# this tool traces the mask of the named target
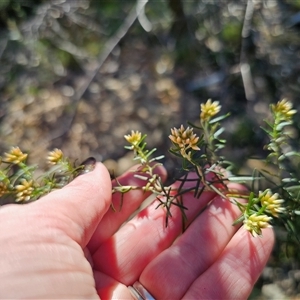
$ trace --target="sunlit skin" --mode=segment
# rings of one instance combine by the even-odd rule
[[[133,299],[127,286],[139,280],[156,299],[247,299],[254,284],[266,263],[274,244],[274,236],[271,228],[263,229],[263,238],[254,238],[245,229],[232,226],[232,222],[239,214],[238,208],[211,192],[204,192],[200,199],[194,199],[192,193],[184,196],[184,205],[188,207],[187,214],[190,224],[187,230],[181,236],[181,213],[176,207],[172,207],[172,216],[169,220],[169,227],[165,227],[165,210],[156,208],[157,202],[152,204],[123,226],[121,226],[149,194],[139,190],[131,191],[125,195],[121,211],[113,212],[110,207],[112,201],[117,209],[120,202],[120,195],[116,193],[111,196],[111,183],[109,175],[105,167],[98,162],[94,171],[80,176],[64,188],[53,192],[35,202],[24,205],[13,204],[4,206],[0,209],[0,299],[21,298],[92,299]],[[134,185],[141,184],[140,180],[133,177],[133,172],[127,172],[118,179],[122,185]],[[163,167],[155,169],[162,177],[166,177]],[[201,215],[197,213],[207,206]],[[235,188],[244,188],[235,184]]]

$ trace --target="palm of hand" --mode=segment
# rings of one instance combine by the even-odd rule
[[[79,177],[64,189],[51,193],[43,199],[26,206],[9,205],[0,209],[1,224],[0,233],[1,246],[0,251],[0,298],[52,298],[111,299],[132,299],[127,286],[139,280],[156,299],[246,299],[266,262],[273,245],[273,232],[265,229],[263,239],[254,239],[244,230],[231,226],[232,222],[239,215],[236,207],[212,193],[208,192],[202,195],[200,199],[194,199],[192,195],[185,195],[184,204],[188,209],[187,216],[191,223],[187,230],[181,236],[181,212],[174,207],[167,229],[164,225],[165,213],[162,209],[155,209],[157,203],[152,204],[123,226],[122,225],[148,195],[136,190],[125,195],[124,203],[121,212],[114,212],[109,209],[111,201],[111,186],[107,172],[100,163],[94,172]],[[123,184],[134,184],[132,173],[127,173],[118,180]],[[113,195],[113,201],[116,206],[120,199],[118,195]],[[198,212],[206,208],[197,218]]]

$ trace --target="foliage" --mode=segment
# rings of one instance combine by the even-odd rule
[[[90,158],[83,162],[81,165],[77,166],[64,156],[61,150],[55,149],[49,153],[47,160],[49,164],[54,166],[49,171],[44,173],[38,179],[34,175],[38,167],[39,166],[29,165],[26,162],[28,154],[22,152],[19,147],[14,147],[7,153],[5,153],[3,158],[1,158],[0,183],[0,189],[1,205],[12,202],[21,203],[34,201],[56,189],[60,189],[71,181],[77,176],[83,174],[92,170],[95,164],[95,159]]]
[[[292,156],[299,156],[299,153],[290,149],[284,153],[284,149],[289,146],[289,134],[283,130],[293,124],[292,117],[296,112],[289,101],[284,99],[271,106],[272,119],[266,122],[269,128],[265,129],[270,141],[266,147],[270,152],[266,159],[266,163],[271,163],[277,170],[279,175],[271,175],[278,178],[278,183],[264,175],[265,170],[253,170],[253,174],[259,172],[261,176],[257,177],[251,176],[233,176],[223,168],[232,165],[217,153],[225,146],[226,141],[219,137],[224,129],[218,123],[229,115],[216,116],[221,108],[218,101],[212,102],[210,98],[205,104],[201,104],[200,126],[190,124],[192,128],[183,126],[172,129],[169,137],[174,145],[169,150],[182,160],[182,168],[188,173],[181,179],[182,183],[178,189],[173,189],[164,186],[159,178],[151,176],[153,168],[149,163],[158,158],[149,159],[149,155],[156,150],[145,150],[144,136],[139,132],[132,131],[131,135],[124,136],[131,146],[126,148],[134,151],[135,159],[139,160],[142,166],[140,172],[145,172],[147,182],[146,186],[157,195],[160,204],[167,209],[166,226],[171,215],[169,209],[172,204],[180,207],[185,221],[183,194],[192,191],[197,198],[205,191],[214,191],[222,197],[237,205],[241,212],[241,216],[233,224],[243,222],[246,229],[255,237],[262,234],[262,228],[271,227],[271,223],[277,223],[277,218],[282,220],[289,232],[293,234],[292,238],[297,241],[298,237],[293,226],[293,220],[299,212],[299,179],[291,172],[289,178],[284,178],[280,175],[284,169],[284,161]],[[249,193],[242,193],[238,191],[229,189],[226,183],[232,181],[237,182],[254,181],[266,179],[271,183],[264,191],[256,190],[253,184]],[[189,172],[194,172],[197,176],[192,187],[184,188]],[[133,188],[137,189],[139,187],[127,187],[123,189],[118,186],[118,192],[125,193]],[[200,137],[194,133],[194,128],[201,131]],[[239,200],[246,198],[246,202]]]
[[[125,194],[132,190],[140,189],[155,194],[160,206],[166,209],[166,226],[168,226],[168,220],[172,215],[170,209],[172,205],[179,207],[182,213],[184,230],[186,218],[183,194],[192,192],[197,199],[206,191],[212,191],[236,205],[242,213],[233,225],[243,222],[244,226],[254,237],[262,235],[262,229],[268,227],[278,219],[282,220],[292,237],[297,240],[298,236],[294,228],[293,221],[300,213],[299,201],[300,189],[300,179],[287,166],[291,157],[300,156],[299,153],[290,148],[289,137],[286,127],[293,125],[292,118],[296,111],[288,100],[284,99],[271,106],[272,119],[264,122],[268,125],[264,129],[269,138],[269,143],[265,146],[269,152],[265,162],[273,165],[277,172],[269,175],[265,170],[253,170],[253,174],[260,173],[260,177],[248,176],[234,176],[224,169],[230,165],[225,158],[219,155],[220,150],[226,146],[226,140],[219,138],[224,130],[219,123],[229,115],[217,116],[221,109],[218,101],[212,102],[210,98],[206,103],[201,104],[201,111],[198,126],[192,124],[188,127],[172,128],[169,137],[173,145],[170,149],[171,153],[181,159],[182,168],[186,173],[184,177],[180,179],[181,183],[179,187],[165,186],[161,178],[154,172],[163,156],[156,156],[152,157],[156,149],[148,150],[145,143],[146,135],[138,131],[133,131],[124,137],[129,144],[126,149],[133,151],[135,160],[139,162],[140,166],[134,176],[144,180],[145,184],[141,186],[124,186],[120,184],[113,188],[112,193],[117,193]],[[13,196],[16,202],[22,203],[36,200],[53,190],[64,186],[77,176],[94,168],[95,160],[91,158],[77,167],[65,158],[61,150],[55,149],[48,154],[48,162],[56,167],[42,176],[40,182],[32,177],[36,166],[28,166],[26,162],[27,156],[17,147],[13,147],[9,152],[5,154],[1,164],[8,164],[1,172],[1,196]],[[270,185],[264,191],[258,190],[254,187],[247,193],[229,188],[227,183],[231,181],[238,182],[262,180],[267,179]],[[191,172],[196,173],[196,178],[190,180],[188,174]],[[288,172],[289,177],[283,177],[284,171]],[[198,135],[193,130],[198,130],[202,134]],[[188,181],[189,187],[185,188]]]
[[[279,214],[280,218],[273,217],[271,224],[286,228],[293,239],[300,230],[300,224],[297,212],[299,182],[291,178],[300,178],[299,157],[292,152],[299,153],[297,140],[300,130],[299,118],[293,119],[293,124],[283,124],[280,134],[285,138],[279,148],[272,127],[274,123],[272,110],[268,109],[275,99],[289,98],[299,111],[299,45],[299,1],[235,1],[178,1],[148,1],[142,12],[130,26],[125,26],[131,14],[142,1],[114,1],[80,0],[21,1],[5,0],[0,3],[0,99],[0,153],[9,152],[10,145],[17,145],[31,156],[25,161],[31,173],[27,182],[30,191],[30,177],[38,178],[38,187],[47,186],[39,174],[49,170],[45,160],[40,159],[48,149],[61,148],[66,157],[87,157],[91,155],[104,162],[111,159],[119,164],[125,154],[122,137],[133,128],[146,134],[149,150],[156,146],[166,157],[150,164],[162,163],[168,168],[169,182],[180,175],[175,172],[180,158],[181,174],[197,169],[194,164],[201,164],[201,169],[211,160],[214,166],[221,166],[237,174],[241,172],[253,193],[249,199],[259,208],[259,198],[269,194],[263,194],[269,187],[273,195],[279,194],[275,200],[284,199],[285,212]],[[209,97],[217,99],[230,116],[205,129],[200,123],[197,108]],[[171,126],[174,133],[181,134],[180,127],[186,120],[190,120],[183,130],[200,139],[186,151],[186,158],[182,160],[178,146],[173,145],[168,153],[166,140]],[[255,168],[252,175],[250,163],[253,156],[258,164],[265,159],[267,150],[270,155],[265,166]],[[9,170],[9,177],[21,167],[16,164],[1,163],[2,168]],[[286,236],[279,236],[278,247],[284,248]],[[215,139],[204,138],[204,130],[210,130]],[[56,169],[57,183],[64,178]],[[4,201],[14,201],[15,191]],[[280,165],[280,173],[273,167],[277,160]],[[142,172],[138,175],[145,179],[152,176]],[[185,213],[181,203],[174,198],[172,203],[177,203]],[[232,176],[230,180],[242,180],[241,176]],[[69,173],[66,182],[77,175]],[[81,165],[70,163],[71,168],[75,169]],[[31,162],[40,166],[41,170],[31,166]],[[293,255],[298,253],[297,246],[292,249]],[[199,180],[194,182],[195,186],[204,184]],[[265,117],[268,123],[260,124]],[[125,35],[118,34],[125,28]],[[206,183],[211,189],[215,184]],[[213,170],[204,171],[204,176]],[[13,185],[22,185],[20,180]],[[216,147],[219,152],[210,151]],[[190,151],[192,162],[188,160]]]

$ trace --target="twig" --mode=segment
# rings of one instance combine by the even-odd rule
[[[145,4],[149,1],[147,0],[138,0],[137,3],[136,10],[140,12],[138,16],[138,20],[143,29],[147,32],[150,32],[152,30],[152,26],[151,22],[150,22],[145,14]]]
[[[246,8],[245,14],[242,31],[241,53],[240,56],[240,70],[243,82],[245,93],[246,99],[250,101],[256,100],[255,99],[255,93],[253,81],[250,66],[247,58],[246,49],[246,45],[250,36],[251,27],[251,23],[253,16],[254,9],[252,0],[248,0]]]
[[[103,64],[114,49],[118,44],[120,41],[126,34],[133,24],[134,22],[142,11],[148,0],[142,2],[141,3],[138,8],[136,7],[132,8],[129,14],[119,29],[108,41],[105,45],[105,47],[98,60],[98,66],[94,72],[87,80],[84,86],[76,93],[74,101],[75,100],[76,101],[80,100],[101,68]]]
[[[103,64],[114,49],[118,45],[120,41],[126,34],[140,14],[143,12],[144,8],[148,1],[149,0],[139,1],[137,3],[131,10],[121,26],[113,36],[106,43],[103,51],[100,55],[98,59],[98,66],[92,74],[88,76],[86,81],[83,85],[75,94],[71,102],[74,103],[74,113],[66,125],[63,130],[59,130],[53,133],[51,137],[49,138],[48,142],[61,137],[68,133],[76,117],[77,109],[81,99],[96,76],[101,68]]]

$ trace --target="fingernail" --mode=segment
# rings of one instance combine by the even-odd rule
[[[79,174],[80,175],[82,175],[90,172],[94,170],[96,165],[96,159],[94,157],[90,157],[88,158],[81,163],[81,164],[79,165],[83,167]]]

